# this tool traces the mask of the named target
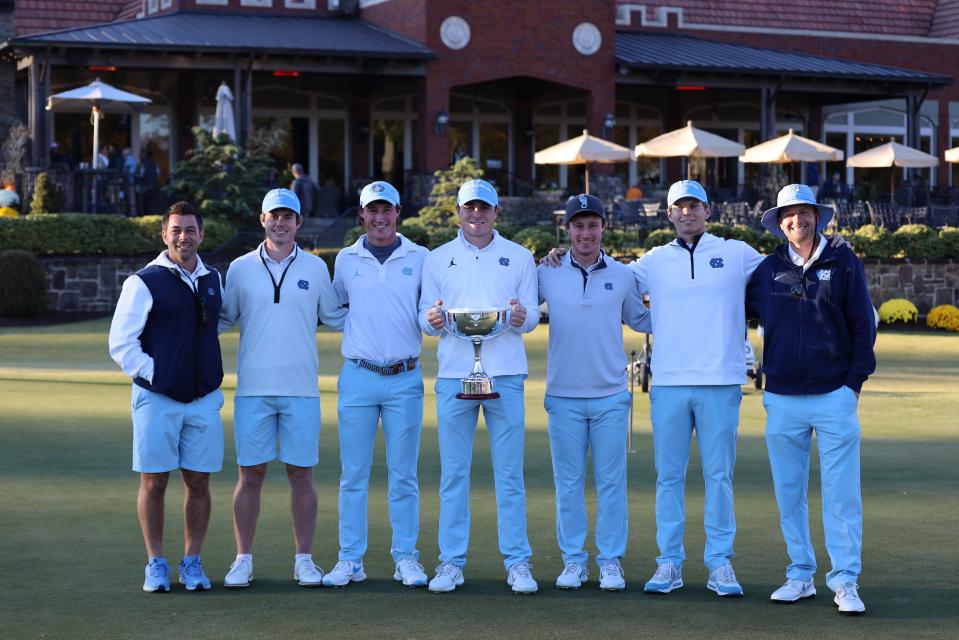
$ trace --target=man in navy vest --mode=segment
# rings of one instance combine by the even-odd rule
[[[185,490],[184,558],[179,567],[179,580],[189,591],[210,589],[210,582],[203,570],[199,555],[210,518],[209,474],[221,470],[223,455],[223,430],[219,412],[224,400],[219,387],[224,376],[216,326],[222,299],[221,281],[218,272],[205,266],[196,253],[203,240],[203,219],[190,203],[178,201],[163,214],[161,235],[168,249],[124,282],[110,329],[109,348],[112,359],[132,378],[133,470],[142,474],[136,508],[148,556],[143,589],[149,592],[164,592],[170,589],[169,570],[162,546],[165,492],[170,472],[179,467]]]

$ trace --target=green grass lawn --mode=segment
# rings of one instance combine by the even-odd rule
[[[213,481],[214,513],[202,558],[215,586],[211,592],[188,594],[177,586],[167,595],[140,592],[145,557],[134,509],[137,475],[130,471],[129,384],[106,354],[107,319],[64,326],[0,331],[0,638],[366,638],[598,638],[636,636],[652,638],[959,638],[959,552],[955,543],[959,517],[959,335],[881,333],[878,341],[879,371],[865,386],[860,411],[863,426],[864,572],[860,582],[867,616],[846,619],[835,612],[822,577],[828,566],[819,522],[818,467],[814,462],[809,504],[819,563],[818,598],[791,606],[772,605],[767,596],[782,582],[786,561],[762,435],[764,418],[759,391],[744,386],[736,481],[738,527],[736,569],[747,596],[724,601],[704,588],[701,469],[694,453],[689,470],[686,588],[669,596],[648,596],[641,587],[654,568],[653,469],[647,398],[638,392],[635,405],[636,454],[629,456],[630,542],[624,565],[629,587],[622,593],[599,592],[594,581],[578,592],[559,592],[551,586],[563,565],[555,541],[554,503],[543,400],[547,326],[528,336],[526,473],[529,527],[539,594],[519,597],[509,592],[497,547],[493,490],[485,429],[478,430],[473,476],[471,553],[464,587],[447,596],[403,588],[392,581],[382,439],[378,440],[371,490],[369,581],[338,590],[305,590],[291,583],[293,549],[287,490],[281,468],[274,464],[265,493],[255,549],[257,582],[246,591],[230,592],[219,586],[233,555],[230,504],[233,483],[232,408],[237,333],[224,336],[227,447],[225,468]],[[339,337],[324,330],[319,335],[323,416],[320,463],[315,472],[321,506],[313,557],[327,570],[336,559],[338,465],[334,387],[339,363]],[[428,573],[436,564],[438,462],[432,380],[435,373],[435,341],[427,339],[424,356],[427,396],[419,471],[422,498],[420,547]],[[175,566],[182,549],[181,487],[171,483],[167,507],[167,555]],[[627,349],[640,348],[640,336],[627,332]]]

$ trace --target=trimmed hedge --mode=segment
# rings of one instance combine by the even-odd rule
[[[46,278],[42,267],[36,257],[28,251],[16,249],[0,252],[0,317],[36,317],[44,311],[46,304]]]
[[[33,214],[16,218],[0,218],[0,250],[13,249],[22,249],[38,255],[113,255],[117,256],[147,254],[161,250],[164,246],[160,234],[161,216],[147,216],[140,218],[128,218],[103,215],[71,213],[67,214]],[[204,249],[212,251],[235,233],[232,225],[218,220],[204,219],[205,236]]]

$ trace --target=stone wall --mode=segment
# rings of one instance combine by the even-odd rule
[[[149,262],[150,257],[63,257],[40,259],[47,275],[48,309],[63,311],[111,312],[119,296],[123,280]],[[893,260],[866,259],[865,264],[868,284],[873,301],[877,307],[885,300],[902,297],[914,302],[923,314],[936,305],[945,304],[959,305],[959,260],[934,261],[901,259]],[[224,275],[227,264],[212,264]]]

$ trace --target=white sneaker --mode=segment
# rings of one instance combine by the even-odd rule
[[[850,582],[842,585],[836,590],[836,594],[834,598],[834,603],[838,608],[840,613],[848,615],[859,615],[865,611],[865,606],[858,594],[858,584]]]
[[[581,588],[582,584],[588,580],[588,570],[585,565],[576,563],[567,563],[563,571],[558,577],[556,581],[556,587],[560,589],[570,589],[572,590]]]
[[[414,587],[426,586],[428,579],[422,565],[411,557],[407,557],[396,564],[396,570],[393,576],[394,580],[402,582],[405,586]]]
[[[361,582],[367,579],[362,561],[358,563],[347,560],[340,560],[331,571],[322,577],[322,585],[329,587],[341,587],[353,582]]]
[[[429,583],[428,588],[430,592],[437,593],[443,593],[450,592],[454,590],[465,582],[462,570],[456,565],[451,562],[442,562],[436,569],[436,575]]]
[[[530,594],[538,591],[538,585],[533,577],[531,573],[531,565],[527,562],[518,562],[511,566],[508,571],[507,584],[510,585],[514,593]]]
[[[227,588],[244,588],[249,586],[253,580],[253,565],[252,560],[242,558],[234,561],[224,579],[224,586]]]
[[[736,577],[731,564],[727,563],[711,571],[710,572],[707,584],[707,589],[712,590],[720,596],[731,596],[736,597],[743,596],[743,590]]]
[[[624,589],[626,585],[623,570],[618,560],[612,560],[603,563],[600,567],[600,581],[599,586],[601,590],[612,591],[620,591]]]
[[[813,581],[804,581],[796,579],[787,579],[785,584],[772,593],[770,600],[780,603],[792,603],[801,599],[813,597],[817,594]]]
[[[323,586],[324,571],[309,559],[302,559],[295,562],[293,578],[300,586],[309,587],[319,587]]]
[[[644,586],[644,590],[649,593],[660,593],[664,594],[683,587],[683,582],[680,568],[670,562],[665,562],[658,565],[656,572]]]

